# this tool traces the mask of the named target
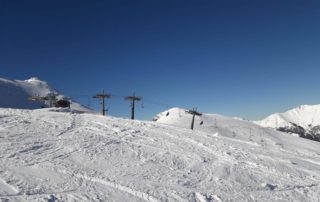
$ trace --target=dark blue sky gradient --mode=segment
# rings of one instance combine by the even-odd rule
[[[201,111],[232,116],[239,116],[251,119],[260,119],[272,113],[286,110],[301,104],[313,104],[320,103],[319,83],[320,67],[320,1],[296,0],[271,0],[265,1],[233,0],[185,0],[181,1],[169,0],[124,1],[118,0],[77,1],[65,0],[30,0],[26,1],[0,0],[0,76],[12,79],[26,79],[34,75],[46,81],[66,94],[74,97],[82,103],[87,105],[87,98],[80,95],[91,95],[103,89],[117,95],[129,95],[134,91],[146,99],[144,110],[138,109],[138,118],[149,119],[158,112],[165,110],[165,106],[149,103],[153,100],[172,106],[190,107],[198,106]],[[129,117],[129,104],[118,97],[108,101],[111,115]],[[98,110],[98,102],[92,100],[91,106]]]

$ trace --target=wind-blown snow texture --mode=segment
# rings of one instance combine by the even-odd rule
[[[31,109],[36,109],[40,108],[47,107],[46,103],[35,102],[28,99],[32,96],[45,96],[51,93],[55,94],[59,100],[63,98],[68,99],[71,103],[71,109],[86,112],[92,111],[69,98],[67,98],[56,90],[48,85],[47,82],[38,79],[34,77],[27,80],[11,80],[0,78],[0,93],[1,97],[0,102],[0,107],[5,108]]]
[[[190,130],[191,115],[185,113],[184,110],[176,108],[158,115],[158,122],[134,121],[91,114],[78,114],[50,109],[27,110],[9,109],[0,109],[0,201],[168,201],[316,201],[320,200],[320,143],[294,137],[244,121],[216,115],[206,115],[202,117],[203,125],[199,125],[200,118],[196,119],[195,131]]]
[[[303,105],[296,108],[288,111],[284,113],[278,113],[268,116],[265,120],[257,121],[256,123],[262,126],[277,129],[281,131],[297,134],[302,137],[318,141],[320,141],[320,105]]]

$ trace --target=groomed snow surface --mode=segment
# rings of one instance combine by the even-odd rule
[[[158,122],[134,121],[92,114],[79,114],[64,110],[44,109],[30,110],[4,109],[0,110],[0,201],[149,201],[197,201],[201,202],[216,201],[320,201],[320,143],[296,137],[259,126],[248,121],[207,114],[196,118],[194,131],[190,131],[191,115],[177,108],[158,114]]]

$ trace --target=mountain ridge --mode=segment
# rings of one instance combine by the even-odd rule
[[[313,140],[320,141],[320,104],[315,105],[301,105],[297,107],[282,113],[277,113],[269,115],[268,117],[262,120],[258,121],[254,121],[255,123],[264,127],[273,128],[280,131],[298,135],[301,137]]]
[[[0,94],[2,98],[0,101],[0,107],[5,108],[30,109],[37,109],[41,108],[48,107],[48,103],[42,102],[35,102],[30,100],[30,97],[35,96],[46,96],[49,94],[53,94],[59,99],[65,99],[71,102],[70,106],[71,110],[83,112],[92,112],[92,110],[78,103],[71,98],[67,97],[57,90],[48,84],[48,82],[40,80],[36,77],[31,77],[30,79],[24,80],[13,80],[4,78],[0,78]]]

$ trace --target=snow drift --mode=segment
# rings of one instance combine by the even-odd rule
[[[195,201],[319,201],[320,191],[320,143],[290,136],[249,122],[217,115],[205,115],[201,118],[197,118],[194,132],[189,129],[191,118],[190,114],[184,114],[184,110],[176,108],[160,114],[157,122],[135,121],[91,114],[80,114],[55,111],[51,109],[26,110],[10,109],[0,109],[0,201]],[[199,120],[203,120],[203,124],[199,125]]]

